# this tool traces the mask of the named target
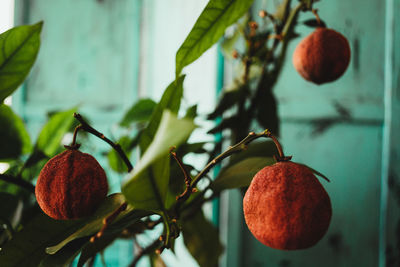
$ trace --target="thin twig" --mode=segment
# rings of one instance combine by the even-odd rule
[[[257,134],[253,132],[251,132],[241,141],[234,145],[229,147],[226,151],[221,154],[208,163],[204,169],[194,177],[190,186],[194,187],[201,178],[213,167],[218,163],[232,154],[237,153],[243,150],[247,149],[247,145],[251,142],[261,137],[267,137],[272,139],[277,147],[279,154],[277,157],[278,160],[288,160],[292,157],[286,157],[283,153],[282,147],[276,138],[272,134],[269,130],[266,129],[262,132]]]
[[[74,113],[74,117],[81,123],[81,128],[79,129],[82,129],[89,133],[94,135],[101,139],[110,145],[113,149],[117,151],[121,158],[123,160],[127,167],[129,172],[134,169],[131,163],[119,144],[117,144],[113,142],[95,129],[88,124],[79,113]]]
[[[4,174],[0,174],[0,180],[16,185],[34,194],[35,192],[35,186],[29,182],[25,180],[16,178],[16,177],[10,175]]]

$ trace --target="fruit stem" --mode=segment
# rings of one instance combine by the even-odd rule
[[[312,9],[311,11],[314,15],[316,18],[317,22],[319,26],[320,27],[322,27],[323,26],[319,15],[318,14],[318,9]]]
[[[276,137],[272,135],[273,134],[269,132],[268,137],[272,139],[275,144],[279,154],[278,156],[274,156],[275,160],[279,162],[284,161],[288,161],[293,157],[291,156],[286,156],[284,155],[283,150],[281,145]]]
[[[133,170],[133,166],[126,155],[122,149],[120,145],[113,142],[95,129],[88,124],[79,113],[74,113],[74,117],[82,124],[75,129],[73,142],[71,146],[75,145],[76,133],[81,129],[82,129],[91,134],[101,139],[110,145],[119,155],[124,162],[127,167],[129,172]]]

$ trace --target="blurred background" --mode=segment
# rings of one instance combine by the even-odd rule
[[[372,0],[336,1],[321,0],[317,5],[321,18],[332,28],[340,32],[349,39],[352,52],[351,63],[344,76],[334,83],[318,86],[305,81],[297,74],[291,63],[291,55],[300,38],[291,42],[285,64],[274,91],[278,101],[278,113],[280,121],[280,139],[287,155],[293,155],[293,160],[313,167],[331,179],[331,183],[322,182],[331,197],[333,209],[333,217],[328,233],[316,246],[308,250],[291,252],[279,251],[261,245],[248,231],[243,219],[241,205],[242,197],[238,189],[223,194],[220,201],[206,206],[207,215],[218,227],[225,249],[220,266],[276,266],[283,267],[306,266],[400,266],[400,168],[399,164],[400,104],[400,54],[396,49],[400,44],[399,14],[400,0],[376,1]],[[166,87],[175,77],[175,54],[208,1],[204,0],[58,0],[54,1],[40,0],[1,0],[0,5],[0,32],[15,25],[28,24],[43,20],[42,43],[38,58],[25,84],[7,102],[24,119],[33,141],[39,132],[49,112],[78,106],[81,113],[88,118],[95,127],[116,140],[122,133],[116,125],[124,113],[140,98],[149,97],[157,101]],[[220,45],[216,45],[205,53],[200,59],[185,69],[184,102],[185,108],[197,103],[199,113],[205,116],[214,109],[220,90],[231,83],[235,72],[235,64],[231,58],[223,56]],[[134,247],[131,241],[119,241],[105,251],[106,266],[127,266],[132,260]],[[197,264],[185,250],[180,239],[175,255],[167,251],[162,254],[167,266],[196,266]],[[205,134],[212,125],[201,118],[196,122],[204,128],[196,132],[193,138],[197,141],[212,141],[215,137]],[[100,159],[109,148],[98,140],[85,145]],[[252,8],[253,12],[278,5],[279,1],[257,0]],[[111,191],[118,192],[122,177],[110,172]],[[303,37],[312,32],[310,28],[300,26],[295,29]],[[302,15],[300,21],[307,19],[309,15]],[[199,159],[197,164],[202,165],[205,159]],[[108,164],[105,158],[99,161]],[[102,266],[99,259],[96,266]]]

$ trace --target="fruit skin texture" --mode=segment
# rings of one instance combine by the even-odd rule
[[[106,197],[108,190],[108,185],[106,175],[103,169],[94,157],[88,154],[75,150],[66,150],[49,160],[40,172],[37,182],[35,192],[38,203],[42,210],[49,216],[58,220],[64,220],[81,218],[92,214],[99,205]]]
[[[289,250],[304,249],[315,245],[324,235],[328,229],[332,213],[330,198],[316,177],[306,166],[295,163],[290,162],[279,162],[271,166],[268,166],[259,171],[254,177],[247,191],[243,200],[243,205],[245,220],[249,229],[258,240],[265,245],[276,249]]]
[[[341,34],[331,29],[323,28],[320,27],[300,42],[295,49],[293,56],[293,64],[295,68],[301,75],[305,79],[319,85],[324,83],[331,82],[339,78],[344,73],[348,66],[350,61],[350,47],[347,39]]]

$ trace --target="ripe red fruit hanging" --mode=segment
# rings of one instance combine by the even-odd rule
[[[106,196],[108,191],[108,185],[105,172],[95,158],[88,154],[73,149],[69,149],[57,155],[48,161],[40,172],[37,182],[35,192],[38,203],[42,210],[49,216],[55,219],[65,220],[81,218],[92,214]]]
[[[344,73],[348,66],[350,61],[350,47],[346,38],[341,34],[331,29],[319,27],[312,33],[301,41],[296,48],[293,55],[293,64],[296,70],[307,80],[317,84],[321,84],[333,81],[337,79]]]
[[[287,250],[304,249],[315,245],[324,235],[328,229],[332,213],[330,198],[316,177],[306,166],[288,161],[289,162],[279,162],[271,166],[268,166],[259,171],[254,177],[247,191],[243,200],[243,205],[245,220],[249,229],[258,240],[265,245],[273,248]]]

